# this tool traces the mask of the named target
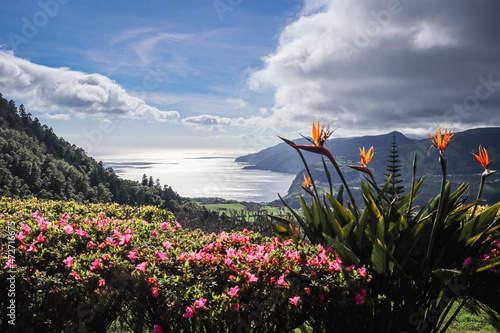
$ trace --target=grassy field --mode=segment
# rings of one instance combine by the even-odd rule
[[[246,213],[251,214],[255,212],[255,210],[248,210],[247,206],[240,203],[230,203],[210,204],[206,204],[198,203],[206,208],[207,210],[212,211],[219,212],[220,214],[224,213],[230,216],[232,211],[237,211],[235,212],[241,213],[248,212]],[[270,206],[260,206],[258,211],[262,212],[266,212],[269,214],[280,214],[281,210],[280,207]]]

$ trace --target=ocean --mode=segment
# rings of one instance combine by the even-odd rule
[[[167,185],[183,197],[195,198],[200,197],[216,197],[240,201],[263,202],[270,202],[278,199],[278,193],[285,196],[296,175],[262,170],[244,169],[248,164],[234,161],[236,157],[241,156],[228,151],[209,151],[175,150],[165,150],[145,151],[116,155],[105,155],[97,157],[108,167],[112,167],[120,177],[136,181],[141,181],[144,174],[148,177],[152,176],[155,182],[158,178],[162,186]]]

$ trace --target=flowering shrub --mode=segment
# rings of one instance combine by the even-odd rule
[[[297,230],[293,223],[282,218],[276,217],[275,232],[284,237],[288,237],[296,242],[304,235],[311,243],[332,246],[346,263],[364,267],[373,278],[367,289],[357,294],[356,303],[369,303],[372,307],[366,319],[372,332],[445,332],[457,312],[447,321],[447,315],[457,298],[466,296],[458,308],[459,312],[468,297],[483,302],[492,308],[500,310],[500,293],[496,268],[500,263],[498,253],[500,220],[498,216],[500,202],[486,209],[478,209],[486,177],[496,172],[489,169],[490,163],[487,151],[480,145],[478,155],[472,153],[477,162],[484,167],[476,200],[469,204],[465,204],[469,184],[461,184],[454,192],[447,180],[445,151],[455,133],[446,129],[443,134],[439,128],[436,135],[430,135],[433,148],[439,152],[439,161],[442,171],[441,191],[437,197],[429,199],[421,208],[414,203],[425,177],[416,180],[416,154],[414,159],[413,174],[410,192],[395,201],[389,191],[390,177],[380,187],[367,165],[375,154],[373,149],[360,148],[361,165],[349,166],[367,175],[360,187],[363,206],[357,203],[334,156],[323,144],[334,131],[313,123],[311,145],[298,145],[288,139],[282,139],[296,150],[304,162],[306,170],[304,188],[312,200],[311,206],[301,197],[302,211],[294,210],[284,202],[295,217],[302,230]],[[341,183],[337,196],[333,196],[331,176],[324,159],[323,164],[329,183],[330,192],[320,194],[302,152],[304,150],[324,156],[331,162]],[[493,296],[490,300],[474,288],[478,283]],[[348,193],[344,204],[344,189]]]
[[[1,298],[2,331],[7,330],[13,317],[16,331],[33,331],[104,332],[117,323],[135,331],[160,332],[287,332],[307,321],[318,330],[333,326],[347,330],[361,330],[368,307],[365,296],[370,277],[365,268],[345,265],[332,248],[263,237],[245,230],[238,233],[207,234],[183,229],[170,213],[154,207],[133,208],[115,205],[81,205],[71,202],[20,201],[3,198],[0,203],[0,288],[4,291],[9,289],[7,277],[14,276],[15,296]],[[7,307],[12,298],[15,304],[14,316],[9,317]]]

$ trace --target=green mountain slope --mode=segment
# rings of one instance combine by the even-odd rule
[[[332,153],[341,167],[348,182],[355,192],[359,182],[365,178],[360,173],[346,166],[351,165],[360,165],[360,157],[359,148],[374,146],[375,154],[368,166],[372,171],[378,183],[385,183],[388,162],[393,135],[395,135],[398,153],[400,158],[402,185],[408,189],[411,178],[413,158],[417,153],[417,176],[427,175],[426,185],[422,189],[422,194],[437,195],[439,188],[441,171],[437,151],[433,150],[429,151],[431,144],[430,139],[411,139],[398,132],[393,132],[382,135],[331,139],[327,141],[326,146]],[[467,130],[456,134],[446,151],[448,180],[454,184],[465,182],[471,182],[469,197],[475,199],[482,169],[470,152],[478,153],[479,144],[487,149],[492,161],[491,169],[500,169],[500,127],[492,127]],[[288,193],[288,198],[295,202],[299,194],[304,192],[300,186],[303,181],[304,168],[301,160],[296,151],[283,142],[257,153],[240,157],[236,160],[253,164],[248,168],[255,168],[283,172],[293,173],[297,175],[290,187]],[[500,201],[500,175],[496,174],[487,179],[484,195],[485,203]],[[325,186],[327,182],[323,169],[320,156],[309,153],[305,156],[312,170],[314,181]],[[337,187],[340,183],[338,176],[333,174],[333,182]],[[310,144],[304,139],[294,140],[299,144]]]
[[[165,208],[171,209],[173,205],[182,203],[182,198],[168,186],[161,187],[158,182],[137,182],[119,178],[111,168],[105,168],[103,164],[88,156],[83,149],[69,143],[55,134],[51,128],[42,124],[21,106],[17,108],[14,101],[7,101],[0,93],[0,195],[18,198],[25,198],[36,197],[40,199],[69,200],[96,202],[112,202],[131,205],[161,205]]]

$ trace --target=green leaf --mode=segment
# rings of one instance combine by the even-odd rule
[[[466,240],[468,245],[474,240],[471,240],[472,237],[480,234],[486,231],[488,227],[492,224],[498,212],[500,206],[500,202],[499,202],[485,211],[478,215],[477,215],[466,223],[462,229],[461,234],[460,232],[459,240]]]
[[[500,257],[496,257],[485,261],[479,264],[474,266],[473,269],[474,269],[476,273],[483,271],[488,270],[497,266],[500,265]]]
[[[330,190],[330,194],[333,194],[333,187],[331,175],[329,170],[326,164],[324,157],[322,157],[322,160],[325,173],[327,177],[328,182]]]
[[[343,205],[343,193],[344,189],[343,184],[340,184],[337,195],[337,201],[341,204],[339,205]]]
[[[327,241],[337,252],[344,262],[349,265],[354,265],[359,266],[360,262],[360,260],[352,250],[337,240],[328,235],[324,234],[323,235],[323,236]]]
[[[328,198],[333,208],[335,217],[339,220],[342,226],[346,225],[348,223],[354,219],[353,215],[340,204],[342,203],[339,202],[334,198],[330,195],[327,195]]]
[[[318,229],[316,227],[314,224],[313,219],[310,213],[310,209],[307,205],[305,201],[301,195],[300,198],[300,203],[303,211],[304,217],[305,220],[309,228],[310,228],[314,231]]]
[[[296,219],[302,228],[309,239],[312,243],[316,243],[314,232],[298,213],[286,203],[284,199],[278,194],[279,197],[284,204]],[[301,199],[303,200],[302,196]]]
[[[316,198],[313,198],[313,204],[312,209],[313,217],[312,217],[314,225],[319,232],[325,232],[327,228],[326,227],[326,219],[324,218],[324,214],[322,214],[322,206],[320,209],[320,206],[317,201]]]
[[[373,267],[373,268],[376,272],[381,274],[385,273],[387,269],[386,250],[384,246],[380,240],[376,239],[376,240],[373,244],[372,254],[371,259]]]
[[[432,270],[431,274],[439,278],[442,282],[444,284],[448,283],[451,280],[462,273],[463,272],[459,270],[449,269],[437,269],[433,271]]]
[[[347,238],[345,233],[343,229],[340,225],[335,217],[333,212],[327,207],[324,207],[325,210],[329,221],[329,225],[328,225],[333,232],[333,234],[343,242],[345,242],[346,238]]]

